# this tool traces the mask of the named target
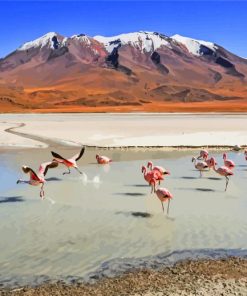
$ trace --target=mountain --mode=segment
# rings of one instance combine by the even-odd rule
[[[3,111],[17,111],[28,112],[32,110],[43,112],[108,110],[123,111],[135,110],[156,111],[176,111],[183,106],[182,110],[192,109],[197,111],[210,105],[209,110],[231,110],[240,111],[247,106],[247,60],[237,56],[215,43],[198,40],[178,35],[169,37],[161,33],[140,31],[111,37],[97,36],[92,37],[82,34],[66,37],[54,32],[50,32],[35,40],[25,43],[13,52],[0,60],[0,105]]]

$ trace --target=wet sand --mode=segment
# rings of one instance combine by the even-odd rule
[[[238,258],[230,258],[219,260],[209,260],[189,261],[179,262],[174,266],[157,271],[145,269],[139,271],[131,272],[116,278],[105,279],[92,285],[80,283],[69,285],[63,283],[47,284],[32,288],[26,287],[20,289],[8,290],[0,290],[0,296],[6,296],[10,295],[17,296],[25,296],[67,295],[96,296],[102,295],[107,296],[123,295],[136,296],[161,296],[192,295],[211,296],[234,295],[244,296],[247,295],[247,260]]]
[[[81,145],[104,147],[181,147],[222,146],[247,145],[247,135],[246,131],[247,115],[245,114],[234,115],[224,114],[117,114],[17,114],[0,114],[0,136],[1,142],[7,146],[16,145],[17,141],[20,137],[16,134],[12,134],[4,132],[4,127],[23,123],[23,126],[11,130],[13,131],[36,137],[36,141],[55,141],[65,145],[72,145],[76,146]],[[38,147],[39,143],[30,142],[30,139],[26,139],[26,146],[34,147]]]

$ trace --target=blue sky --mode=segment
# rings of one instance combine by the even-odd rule
[[[229,50],[243,57],[247,57],[247,1],[241,1],[151,1],[102,1],[78,1],[74,2],[70,1],[25,1],[27,2],[19,1],[0,1],[0,9],[1,13],[0,24],[0,57],[3,57],[18,47],[23,43],[34,39],[50,31],[54,31],[66,36],[70,36],[79,33],[84,33],[91,36],[98,35],[110,36],[122,33],[142,30],[153,31],[157,31],[169,35],[178,34],[208,41],[213,41],[223,46]]]

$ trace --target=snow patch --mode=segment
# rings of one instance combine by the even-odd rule
[[[24,43],[21,47],[18,48],[18,50],[27,50],[31,48],[43,47],[47,45],[51,48],[53,48],[53,44],[52,39],[54,36],[57,36],[57,33],[53,32],[49,32],[41,37],[32,41]]]
[[[217,49],[218,48],[214,43],[201,40],[198,40],[187,37],[182,36],[178,34],[171,36],[172,39],[178,42],[183,44],[188,50],[188,51],[194,55],[198,56],[202,55],[200,49],[201,45],[203,45],[207,47],[215,52]]]
[[[71,39],[74,39],[87,44],[87,45],[91,45],[91,41],[90,41],[89,37],[83,34],[79,34],[81,35],[75,35],[71,36]]]
[[[147,32],[141,31],[139,32],[129,33],[125,34],[121,34],[116,36],[110,37],[98,36],[94,36],[94,39],[100,42],[101,43],[103,43],[107,51],[111,53],[113,49],[122,45],[126,45],[128,44],[138,49],[142,52],[152,52],[161,47],[162,46],[166,46],[170,48],[171,47],[167,37],[154,32]]]

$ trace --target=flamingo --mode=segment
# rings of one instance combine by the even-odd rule
[[[168,171],[164,168],[160,166],[154,166],[153,168],[153,164],[150,160],[147,165],[147,168],[150,168],[151,172],[153,170],[159,171],[162,175],[170,175],[170,172]]]
[[[200,171],[200,177],[202,177],[202,171],[206,169],[207,167],[208,169],[208,166],[206,162],[204,161],[199,161],[201,162],[196,161],[196,159],[194,156],[192,159],[192,163],[193,162],[196,169]]]
[[[167,210],[167,216],[169,213],[169,207],[171,198],[173,198],[172,194],[170,193],[168,189],[164,188],[160,188],[156,189],[156,182],[157,182],[153,177],[150,182],[150,183],[152,186],[152,192],[150,193],[154,192],[157,196],[161,202],[163,213],[164,211],[164,207],[163,203],[167,201],[168,201]]]
[[[227,154],[225,153],[223,154],[224,164],[227,168],[232,169],[235,167],[235,163],[231,160],[227,159]]]
[[[212,156],[211,160],[213,167],[214,171],[220,175],[225,177],[226,179],[226,183],[225,192],[227,189],[228,184],[229,180],[229,178],[231,175],[235,175],[233,173],[228,167],[224,166],[220,167],[216,169],[215,165],[216,165],[215,157],[214,159]]]
[[[207,158],[209,154],[207,150],[203,149],[205,150],[201,150],[200,153],[201,154],[197,157],[198,161],[199,159],[203,159]]]
[[[152,179],[156,179],[155,180],[160,182],[161,180],[165,180],[164,179],[161,174],[157,171],[147,171],[147,168],[144,166],[142,166],[142,171],[144,178],[149,184],[150,186],[150,182]]]
[[[71,172],[70,169],[71,167],[76,169],[80,174],[84,174],[78,169],[78,167],[76,163],[82,156],[84,154],[85,148],[86,147],[83,147],[80,152],[75,155],[69,159],[66,159],[61,156],[55,152],[51,151],[52,156],[54,157],[54,161],[58,162],[59,163],[63,164],[68,168],[68,172],[64,172],[63,175],[72,173]]]
[[[205,154],[203,160],[204,158],[204,162],[208,165],[209,171],[212,167],[213,169],[213,166],[211,160],[212,159],[209,159],[207,154]],[[216,163],[215,163],[216,165],[218,164]]]
[[[96,161],[97,159],[98,164],[107,164],[113,161],[112,160],[112,159],[109,158],[105,156],[101,156],[97,154],[96,157]]]
[[[22,168],[23,172],[27,174],[28,172],[30,175],[30,179],[31,180],[27,181],[21,179],[17,180],[17,184],[21,183],[25,183],[33,186],[37,186],[41,184],[40,198],[44,199],[44,185],[46,181],[45,180],[45,176],[50,168],[54,168],[58,166],[58,163],[54,161],[50,162],[42,163],[40,166],[37,175],[30,167],[26,166],[22,166]]]

